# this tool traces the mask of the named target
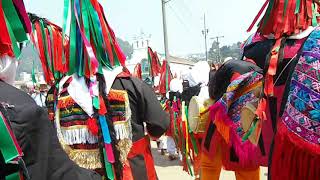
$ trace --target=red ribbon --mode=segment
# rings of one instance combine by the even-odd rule
[[[255,24],[256,24],[257,21],[260,17],[263,12],[267,6],[270,0],[266,0],[266,1],[261,8],[251,24],[247,30],[247,32],[250,32]]]
[[[87,54],[89,57],[91,61],[91,69],[93,74],[97,74],[96,73],[98,69],[98,66],[99,64],[94,52],[94,51],[90,43],[86,37],[82,30],[80,30],[80,33],[82,37],[83,43],[84,43]],[[79,28],[80,29],[81,29],[81,25],[79,19],[79,17],[77,11],[76,3],[74,3],[74,10],[77,24]]]
[[[272,48],[270,60],[268,70],[265,79],[265,94],[268,95],[273,95],[273,86],[274,88],[273,79],[274,75],[276,75],[277,68],[278,62],[279,51],[282,40],[282,38],[278,39],[277,39],[273,48]]]
[[[6,26],[6,23],[2,6],[2,4],[0,1],[0,25],[1,23],[0,30],[1,34],[0,39],[0,54],[1,56],[5,55],[9,55],[9,56],[13,57],[14,55],[11,48],[11,44],[12,44],[8,30]]]
[[[36,33],[38,42],[38,50],[40,57],[40,59],[44,73],[44,76],[47,83],[50,83],[51,81],[51,80],[46,59],[44,52],[44,43],[42,39],[42,34],[40,25],[38,21],[35,24]]]
[[[101,7],[97,0],[90,0],[92,4],[92,5],[96,11],[98,15],[100,22],[102,30],[102,32],[104,40],[106,46],[105,47],[106,52],[107,50],[109,61],[110,59],[110,63],[113,67],[114,63],[114,60],[112,48],[109,38],[109,35],[107,25],[104,18],[103,13],[104,12],[102,6]]]
[[[19,14],[21,19],[23,20],[25,28],[27,33],[31,33],[32,32],[32,28],[30,20],[27,13],[24,5],[23,0],[13,0],[13,2],[17,11]]]

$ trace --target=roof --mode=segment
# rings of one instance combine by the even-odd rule
[[[196,63],[188,59],[182,58],[171,56],[169,56],[169,62],[171,63],[180,64],[192,66]]]

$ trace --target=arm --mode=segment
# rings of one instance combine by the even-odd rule
[[[158,138],[159,137],[164,133],[165,133],[169,126],[170,122],[169,116],[162,108],[159,101],[157,99],[155,94],[151,88],[144,83],[142,83],[142,95],[144,103],[143,105],[144,107],[144,113],[143,117],[145,124],[146,122],[147,132],[148,132],[150,136]]]

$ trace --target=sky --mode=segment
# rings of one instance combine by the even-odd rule
[[[205,13],[207,28],[209,29],[208,38],[208,50],[212,43],[211,37],[220,36],[225,36],[220,40],[222,45],[230,45],[236,42],[245,40],[249,34],[245,32],[260,9],[265,0],[172,0],[166,4],[166,10],[169,51],[171,55],[181,56],[193,53],[205,53],[205,46],[204,37],[201,32],[204,28],[204,15]],[[116,36],[131,42],[133,38],[143,32],[151,35],[151,45],[153,49],[159,52],[164,52],[161,0],[98,0],[103,5],[107,19],[114,31]],[[24,0],[28,12],[36,13],[40,16],[44,17],[61,26],[63,21],[63,12],[64,0]]]

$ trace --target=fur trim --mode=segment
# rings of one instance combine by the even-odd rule
[[[88,129],[87,126],[72,126],[67,128],[61,127],[61,130],[62,136],[64,140],[67,145],[79,144],[83,144],[87,143],[92,144],[98,143],[98,137],[93,135]]]

